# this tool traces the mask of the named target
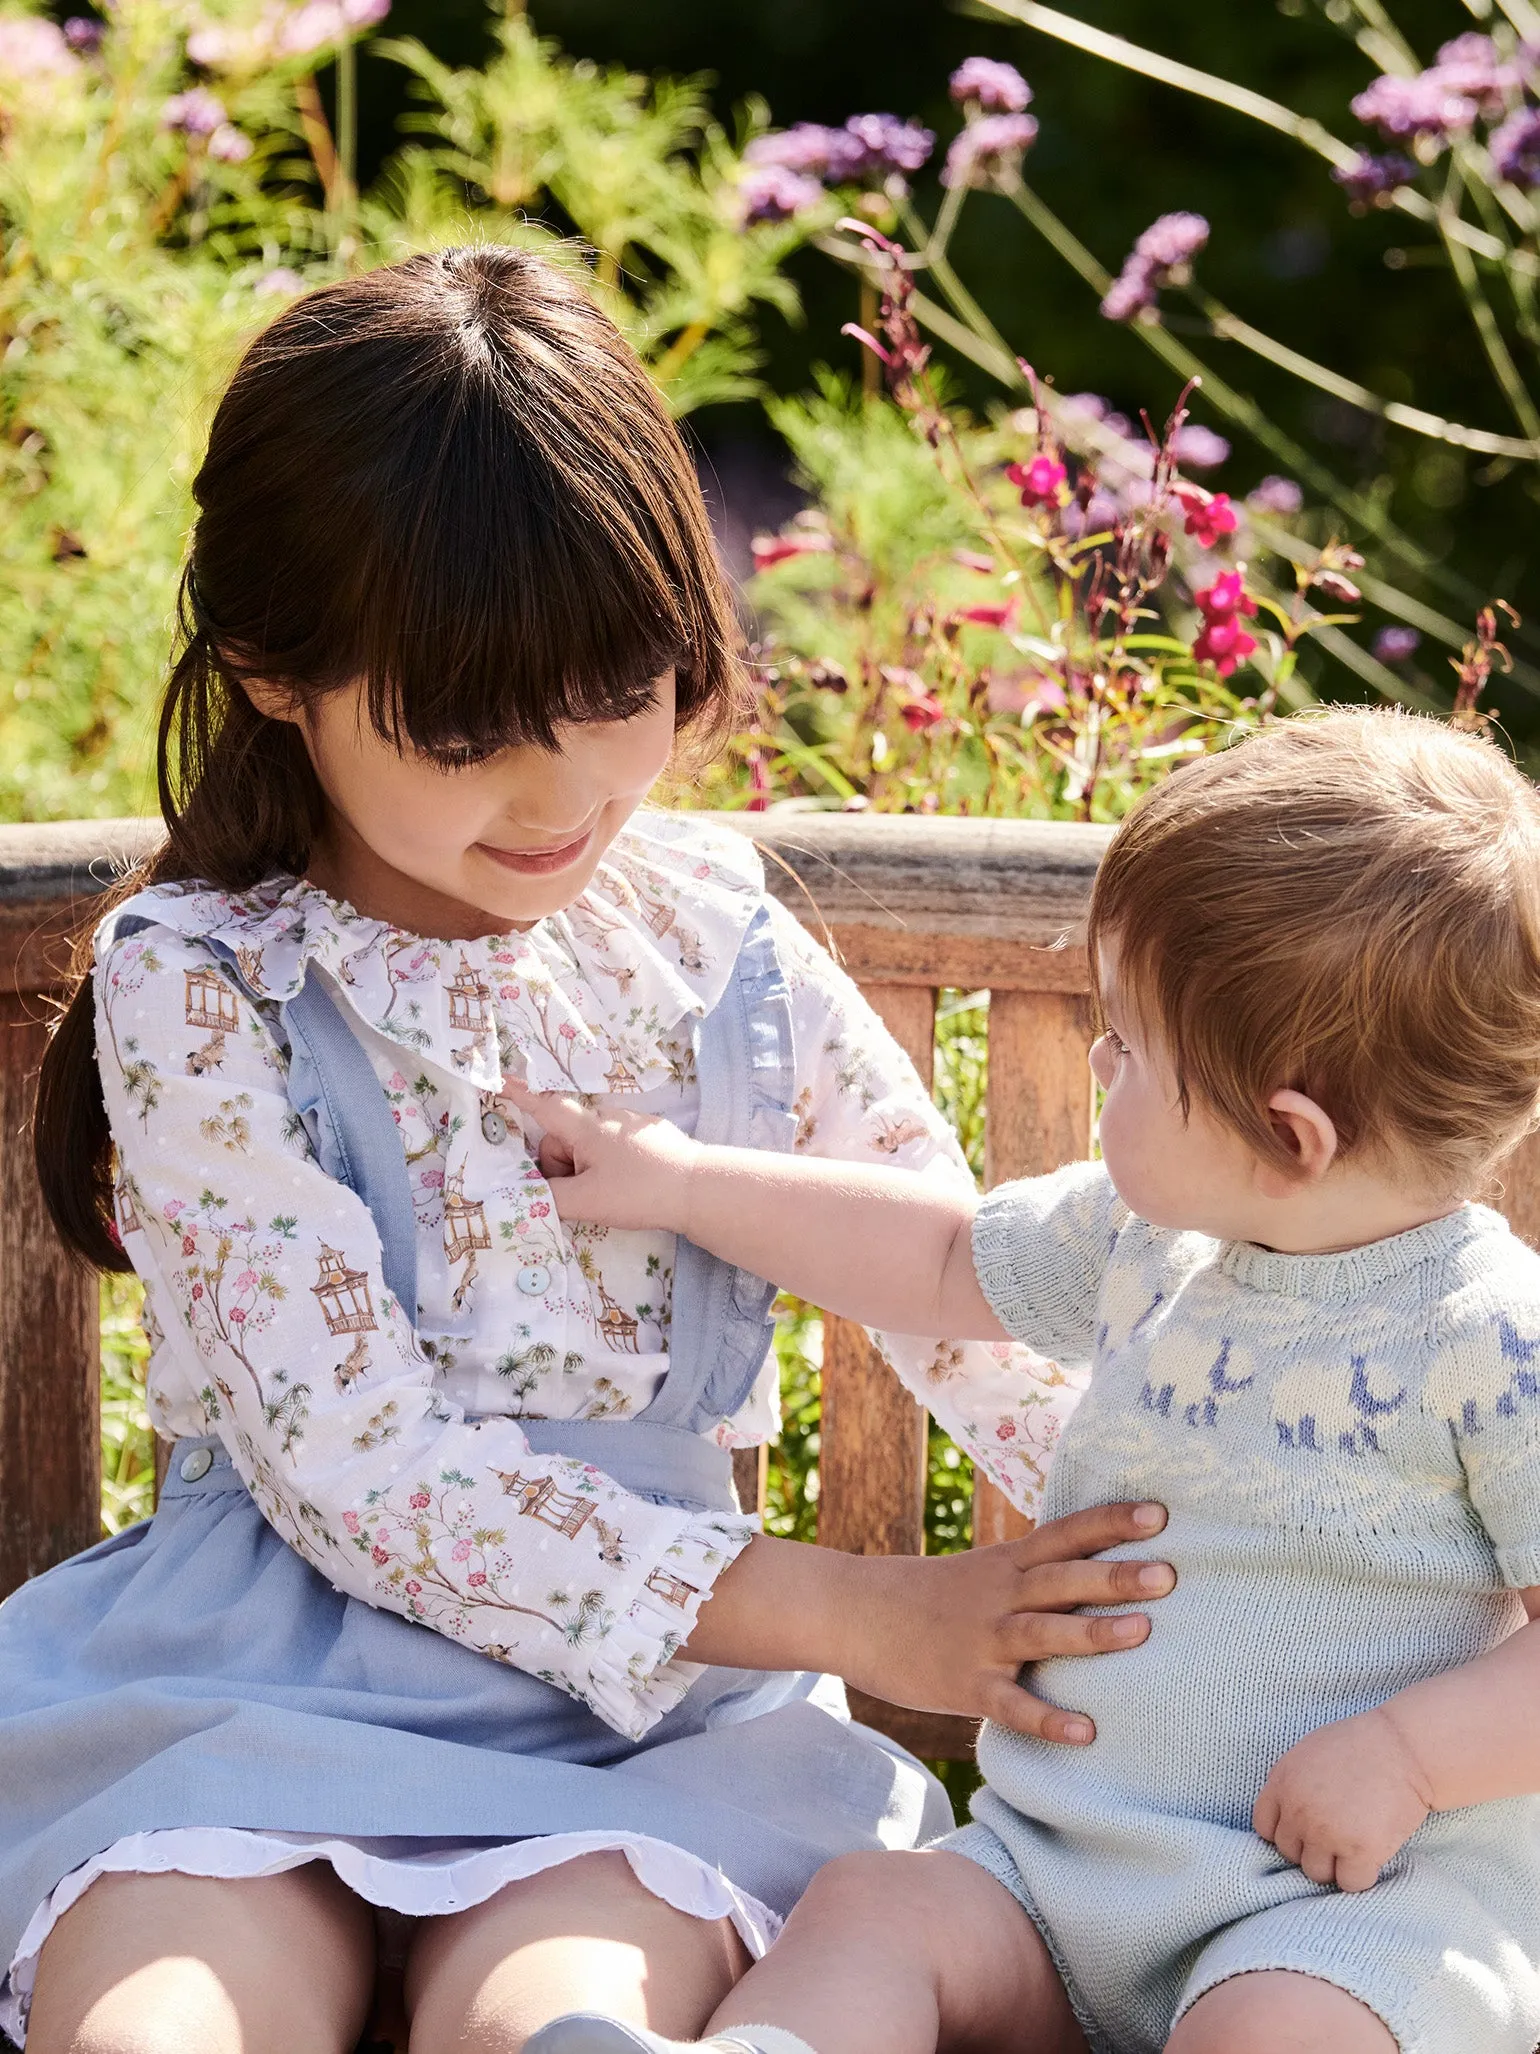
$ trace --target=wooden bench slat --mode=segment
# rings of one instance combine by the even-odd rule
[[[47,1043],[46,1009],[41,998],[0,994],[0,1596],[101,1537],[99,1288],[95,1275],[70,1261],[47,1219],[34,1173],[30,1134],[36,1073]]]

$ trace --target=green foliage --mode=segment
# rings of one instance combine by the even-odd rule
[[[154,1497],[154,1437],[145,1404],[145,1372],[149,1350],[141,1323],[142,1289],[136,1278],[110,1275],[101,1280],[101,1403],[102,1517],[104,1533],[111,1534],[151,1514]]]
[[[579,258],[566,237],[590,251],[599,291],[678,411],[756,390],[756,307],[794,317],[798,301],[781,268],[804,228],[743,225],[736,190],[741,148],[706,116],[698,85],[571,63],[518,17],[505,22],[485,72],[450,70],[410,41],[387,46],[417,81],[419,130],[361,197],[352,190],[348,134],[332,136],[315,80],[318,67],[347,76],[352,52],[329,45],[284,54],[260,0],[237,0],[217,18],[224,45],[200,87],[215,89],[226,119],[217,138],[165,126],[166,103],[200,78],[188,62],[186,10],[168,0],[141,0],[114,13],[99,55],[75,57],[36,14],[0,13],[0,26],[30,23],[58,46],[43,68],[26,71],[0,40],[0,548],[9,572],[0,596],[0,818],[78,817],[146,810],[152,805],[153,712],[165,674],[177,575],[192,514],[191,487],[212,406],[243,345],[294,291],[419,250],[470,240],[514,239]],[[763,115],[749,108],[739,125],[746,144]]]

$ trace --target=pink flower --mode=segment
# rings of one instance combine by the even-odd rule
[[[191,1297],[195,1302],[202,1299],[205,1294],[203,1284],[200,1282],[193,1285],[191,1293]]]
[[[1010,622],[1016,610],[1017,601],[1014,596],[1006,602],[971,606],[961,610],[958,616],[960,620],[988,627],[1003,628]]]
[[[78,64],[64,33],[52,22],[32,15],[0,19],[0,75],[9,80],[65,76],[76,71]]]
[[[1044,453],[1037,456],[1028,465],[1012,464],[1006,468],[1006,477],[1019,488],[1022,505],[1029,507],[1056,505],[1067,482],[1067,469],[1063,463]]]
[[[259,1281],[258,1274],[253,1270],[248,1268],[239,1273],[234,1280],[236,1289],[244,1291],[251,1289],[257,1285]]]
[[[899,708],[900,717],[911,732],[923,732],[932,729],[945,719],[945,709],[939,700],[932,693],[920,693],[908,701]]]
[[[562,1038],[571,1041],[576,1039],[578,1030],[571,1022],[563,1022],[560,1027],[559,1032]]]
[[[1207,620],[1204,628],[1193,644],[1193,653],[1196,660],[1212,662],[1222,677],[1230,676],[1239,663],[1247,659],[1257,648],[1257,640],[1245,630],[1235,616]]]
[[[420,1581],[413,1579],[408,1579],[404,1587],[407,1594],[413,1596],[419,1595],[422,1589]]]
[[[378,1565],[384,1565],[389,1559],[387,1551],[379,1545],[375,1545],[371,1551],[373,1561]]]
[[[412,1508],[420,1510],[426,1509],[431,1502],[430,1495],[427,1491],[419,1490],[411,1495],[409,1502]]]
[[[455,1543],[452,1553],[452,1559],[457,1562],[462,1562],[468,1559],[472,1551],[472,1545],[469,1540],[461,1539]]]
[[[343,1523],[346,1530],[351,1534],[355,1535],[359,1532],[360,1522],[358,1513],[350,1510],[343,1513]]]
[[[1222,537],[1235,532],[1238,526],[1238,515],[1227,493],[1207,495],[1193,488],[1177,488],[1176,496],[1185,514],[1185,533],[1196,538],[1203,549],[1215,548]]]
[[[712,873],[710,863],[703,861],[694,866],[692,874],[698,880],[704,881],[709,879]]]
[[[233,1307],[230,1312],[229,1318],[233,1324],[243,1324],[247,1317],[246,1309],[239,1307]]]
[[[467,1582],[472,1587],[484,1586],[487,1580],[485,1572],[480,1571],[468,1573]]]
[[[550,1204],[544,1201],[540,1201],[531,1205],[530,1210],[532,1217],[539,1218],[547,1217],[550,1212]]]
[[[829,535],[814,532],[790,535],[756,536],[751,543],[754,570],[759,573],[782,562],[814,553],[831,553],[833,545]]]
[[[1064,712],[1068,703],[1064,685],[1052,675],[1025,672],[990,678],[985,699],[989,712],[1031,717],[1041,713]]]
[[[181,1246],[181,1251],[184,1257],[195,1253],[197,1244],[195,1236],[191,1234],[184,1234]]]
[[[770,803],[771,782],[761,750],[751,749],[748,755],[751,794],[746,810],[757,812],[767,811]]]
[[[174,1222],[182,1211],[186,1209],[186,1201],[179,1199],[174,1199],[166,1204],[163,1210],[165,1218],[170,1222]]]
[[[1218,576],[1211,585],[1194,592],[1194,600],[1208,623],[1232,618],[1238,614],[1253,616],[1257,613],[1257,602],[1245,591],[1242,573],[1238,570],[1231,570]]]
[[[1003,1419],[998,1422],[996,1430],[997,1437],[1002,1441],[1008,1441],[1014,1439],[1017,1433],[1017,1427],[1014,1421],[1007,1419]]]

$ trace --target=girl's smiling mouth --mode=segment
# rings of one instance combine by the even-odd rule
[[[592,839],[593,832],[592,827],[576,839],[553,847],[541,849],[509,850],[482,843],[474,844],[477,851],[503,867],[525,875],[547,875],[566,869],[583,855]]]

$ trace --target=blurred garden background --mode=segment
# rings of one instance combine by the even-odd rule
[[[342,272],[467,238],[536,242],[579,264],[642,352],[691,441],[742,605],[756,700],[692,802],[1115,819],[1143,786],[1240,727],[1318,698],[1385,698],[1501,725],[1523,762],[1540,750],[1540,645],[1529,540],[1540,497],[1540,8],[1531,0],[1204,0],[1176,10],[1105,0],[765,0],[731,9],[693,0],[133,0],[0,7],[0,820],[152,811],[151,736],[207,411],[246,339],[293,295]],[[133,1289],[116,1282],[106,1304],[107,1523],[140,1515],[150,1486]],[[810,1534],[817,1493],[817,1320],[791,1307],[782,1325],[789,1429],[771,1475],[772,1524]],[[978,993],[943,995],[936,1087],[980,1168],[987,1015]],[[967,1466],[937,1437],[929,1525],[933,1546],[967,1542]]]

